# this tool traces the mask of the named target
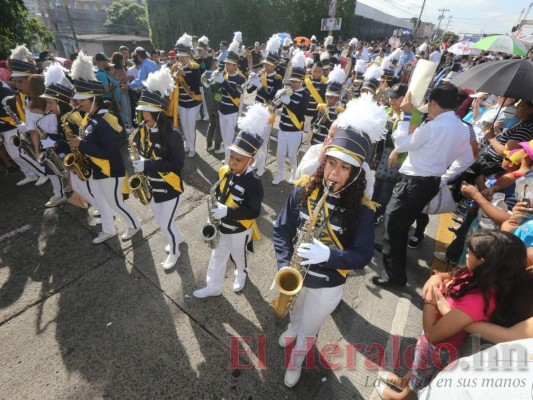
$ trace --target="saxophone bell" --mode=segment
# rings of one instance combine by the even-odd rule
[[[203,225],[200,231],[201,238],[209,245],[212,250],[217,247],[220,234],[219,229],[220,221],[213,218],[212,219],[211,212],[212,209],[216,208],[217,201],[215,193],[218,186],[222,181],[229,176],[231,172],[229,170],[225,175],[213,184],[207,197],[208,218],[207,223]]]

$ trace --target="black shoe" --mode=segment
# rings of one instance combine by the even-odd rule
[[[377,286],[387,288],[402,288],[406,285],[404,284],[400,284],[395,282],[391,280],[386,280],[380,277],[381,276],[376,276],[372,278],[372,283]]]
[[[419,247],[419,246],[424,239],[425,235],[424,235],[421,237],[415,235],[410,238],[408,242],[408,247],[413,249]]]

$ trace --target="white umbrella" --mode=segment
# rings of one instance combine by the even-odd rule
[[[454,54],[455,55],[471,55],[469,54],[475,55],[479,54],[481,51],[477,49],[472,49],[471,46],[475,43],[468,40],[466,40],[456,43],[448,48],[448,51]]]

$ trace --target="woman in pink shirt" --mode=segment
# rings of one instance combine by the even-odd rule
[[[441,292],[435,287],[424,297],[423,316],[423,331],[419,337],[415,351],[413,364],[409,373],[403,379],[386,371],[380,371],[379,378],[383,381],[375,390],[382,399],[417,399],[420,391],[429,384],[433,376],[451,362],[458,358],[458,350],[462,345],[467,335],[464,328],[474,322],[485,321],[500,323],[507,320],[506,315],[513,290],[526,276],[527,257],[525,245],[515,236],[509,233],[495,230],[487,231],[480,230],[472,234],[467,240],[466,266],[453,272],[452,277]]]

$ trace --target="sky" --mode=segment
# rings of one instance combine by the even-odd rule
[[[445,13],[441,25],[441,29],[445,28],[448,23],[448,17],[452,16],[448,30],[457,33],[472,33],[476,34],[485,33],[510,33],[512,26],[517,23],[522,9],[527,9],[532,1],[528,0],[427,0],[422,15],[422,21],[438,24],[438,18],[441,13],[440,9],[449,9]],[[386,13],[402,18],[418,17],[424,0],[356,0]],[[523,30],[525,35],[533,33],[533,27],[528,27]],[[533,7],[527,19],[533,20]]]

